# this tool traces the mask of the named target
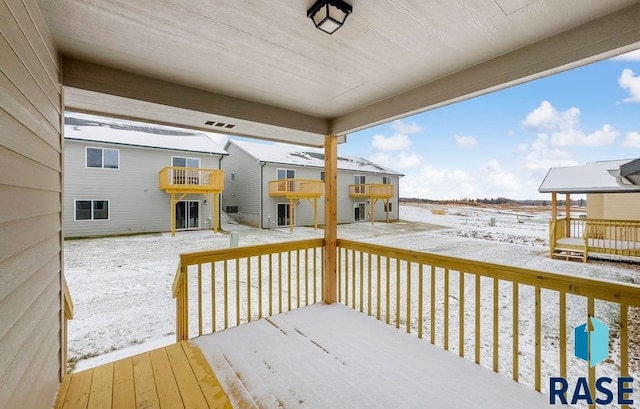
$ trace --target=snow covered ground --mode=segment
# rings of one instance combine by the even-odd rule
[[[171,287],[180,253],[207,249],[224,248],[229,245],[229,234],[214,234],[209,231],[179,232],[174,239],[167,234],[65,241],[65,271],[75,306],[75,319],[69,322],[69,358],[77,363],[76,369],[83,368],[173,342],[175,330],[175,303],[171,296]],[[533,217],[518,217],[511,212],[494,208],[430,205],[400,205],[400,222],[390,224],[376,223],[373,227],[368,223],[348,224],[338,226],[339,237],[452,256],[554,272],[580,275],[633,283],[640,272],[640,263],[591,260],[587,264],[550,259],[548,255],[548,212],[517,210],[517,214],[528,213]],[[240,246],[321,237],[323,231],[297,227],[292,234],[288,229],[259,230],[239,225],[225,218],[222,229],[240,233]],[[527,329],[533,322],[526,317],[526,307],[521,307],[521,330]],[[531,338],[520,337],[522,353],[532,352]],[[521,305],[531,305],[532,292],[521,291]],[[543,339],[543,348],[557,350],[557,339]],[[505,348],[505,357],[501,356],[501,367],[510,367],[510,348]],[[523,378],[534,370],[522,361],[520,370]],[[542,297],[545,308],[553,309],[553,300]],[[501,337],[509,337],[511,328],[504,324]],[[483,334],[485,347],[491,344],[490,333]],[[545,368],[558,367],[552,362],[542,362]],[[616,368],[599,365],[613,375]],[[108,356],[86,359],[110,352]],[[457,346],[457,341],[452,337],[450,343]],[[500,314],[509,314],[508,308]],[[496,225],[489,225],[492,218]]]

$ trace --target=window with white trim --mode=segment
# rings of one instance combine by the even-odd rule
[[[387,212],[392,212],[392,204],[394,203],[390,202],[389,202],[387,207],[387,203],[384,204],[384,211]]]
[[[198,158],[172,156],[172,166],[174,167],[197,168],[201,167],[200,166],[200,159]]]
[[[109,200],[75,200],[75,221],[94,220],[109,220]]]
[[[115,149],[100,148],[90,147],[86,147],[86,161],[85,163],[87,168],[119,169],[119,150]]]
[[[382,183],[385,184],[390,184],[390,177],[386,176],[383,176],[382,179]]]

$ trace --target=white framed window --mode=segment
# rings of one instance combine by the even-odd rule
[[[382,179],[382,184],[389,184],[391,183],[390,179],[391,178],[387,176],[383,176]]]
[[[113,149],[90,147],[85,147],[85,167],[90,168],[115,169],[119,169],[119,149]]]
[[[295,171],[294,169],[290,169],[278,168],[276,172],[277,174],[277,178],[278,180],[285,179],[295,179]]]
[[[235,172],[231,172],[230,175],[230,180],[231,182],[235,182],[236,178],[236,176]]]
[[[390,202],[389,202],[387,207],[387,203],[384,204],[384,211],[387,212],[392,212],[392,204],[394,203]]]
[[[110,215],[109,210],[109,200],[75,200],[74,205],[74,220],[76,221],[109,220]]]
[[[321,181],[325,181],[325,173],[326,172],[322,171],[320,173],[320,179]]]
[[[184,157],[176,156],[172,156],[172,166],[174,167],[193,168],[200,168],[200,158]]]

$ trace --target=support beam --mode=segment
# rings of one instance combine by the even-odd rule
[[[213,196],[213,201],[214,225],[213,229],[216,234],[219,228],[220,228],[219,209],[219,198],[220,194],[218,193],[214,193]]]
[[[385,204],[386,208],[386,219],[387,225],[389,222],[389,199],[386,199]]]
[[[568,192],[565,197],[565,211],[566,217],[565,215],[566,220],[565,231],[565,237],[571,238],[571,200],[570,195]]]
[[[289,218],[290,232],[293,232],[293,216],[294,210],[293,199],[290,198],[289,201]]]
[[[323,297],[324,303],[331,304],[336,302],[337,290],[337,145],[338,139],[334,136],[328,135],[325,138],[325,203],[324,209],[325,215],[324,222],[325,220],[324,242],[325,247],[324,256],[324,280],[325,284]]]
[[[371,196],[369,200],[370,206],[370,216],[371,224],[374,225],[375,217],[375,204],[377,201],[377,199],[375,199],[372,197]]]
[[[314,211],[314,230],[317,230],[318,224],[318,218],[317,211],[318,199],[316,198],[314,198],[314,205],[313,203]]]
[[[171,208],[170,212],[171,216],[171,225],[170,223],[171,229],[171,236],[174,237],[175,235],[175,207],[176,203],[175,198],[175,194],[171,192]]]
[[[552,210],[551,215],[551,219],[552,221],[556,221],[557,219],[557,193],[553,192],[552,195],[551,202]]]

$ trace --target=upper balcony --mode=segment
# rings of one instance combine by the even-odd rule
[[[168,193],[218,193],[222,191],[224,187],[224,171],[219,169],[192,168],[182,167],[166,167],[159,172],[159,181],[160,189],[164,190]]]
[[[319,180],[291,179],[281,179],[277,180],[273,180],[269,182],[269,195],[273,197],[285,197],[291,199],[307,198],[308,199],[316,199],[322,196],[324,191],[324,185],[323,181]]]
[[[349,193],[350,197],[355,198],[365,198],[386,199],[391,199],[394,195],[394,185],[388,184],[382,184],[372,183],[370,184],[359,184],[349,185]]]

